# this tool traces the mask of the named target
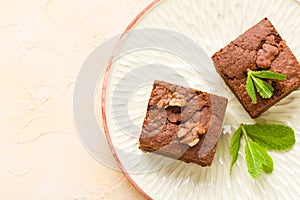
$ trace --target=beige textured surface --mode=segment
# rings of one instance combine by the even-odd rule
[[[130,22],[151,0],[74,0],[70,1],[54,0],[13,0],[0,2],[0,89],[1,93],[0,106],[0,199],[139,199],[143,198],[130,184],[122,173],[110,169],[100,164],[93,159],[82,146],[76,133],[74,125],[72,109],[72,97],[75,79],[81,65],[91,51],[105,39],[122,32]]]

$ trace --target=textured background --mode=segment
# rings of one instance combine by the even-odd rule
[[[6,1],[2,0],[0,4],[0,89],[1,93],[0,106],[0,199],[141,199],[142,197],[130,184],[122,173],[108,168],[95,161],[82,146],[76,133],[73,119],[72,100],[74,84],[78,72],[82,64],[89,54],[104,40],[122,32],[131,21],[152,0],[74,0],[70,1],[56,0],[16,0]]]

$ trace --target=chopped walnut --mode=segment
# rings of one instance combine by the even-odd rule
[[[198,136],[198,127],[196,127],[198,126],[194,127],[191,131],[192,134],[196,136]]]
[[[183,128],[180,128],[177,134],[177,137],[180,138],[184,137],[187,133],[188,132],[187,129],[182,127]]]
[[[197,138],[195,139],[189,143],[187,144],[191,147],[192,147],[196,145],[200,140],[201,139]]]
[[[202,135],[206,133],[206,129],[201,125],[200,125],[196,128],[199,128],[197,130],[197,134],[200,135]]]
[[[190,146],[191,147],[196,145],[200,140],[198,136],[196,135],[191,134],[189,135],[188,135],[181,140],[180,143],[186,144]]]
[[[175,92],[173,95],[173,97],[169,103],[170,106],[177,106],[181,107],[186,106],[186,100],[184,96],[179,94]]]
[[[169,94],[165,97],[164,97],[157,103],[157,107],[160,108],[166,108],[170,106],[177,106],[181,107],[186,106],[186,100],[184,96],[179,94],[176,92],[171,95],[172,94]]]
[[[177,134],[178,138],[184,137],[185,136],[190,132],[191,132],[192,129],[198,125],[197,123],[187,122],[185,123],[182,125],[181,125],[179,130]]]
[[[162,98],[157,104],[157,106],[159,109],[163,108],[167,108],[169,104],[170,100],[171,102],[172,96],[173,95],[169,94],[167,96]]]
[[[192,147],[193,146],[194,146],[200,141],[199,136],[200,135],[205,134],[206,132],[205,128],[198,123],[187,122],[181,126],[177,134],[177,137],[180,138],[180,143],[186,144]]]
[[[164,106],[168,104],[166,99],[161,99],[157,104],[158,109],[159,108],[161,108],[166,107]]]

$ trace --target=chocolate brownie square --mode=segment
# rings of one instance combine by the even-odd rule
[[[161,81],[155,81],[151,95],[148,104],[146,115],[143,124],[141,134],[139,140],[140,144],[139,149],[146,151],[151,152],[187,162],[191,162],[196,163],[202,166],[210,166],[213,160],[216,148],[221,131],[225,112],[227,104],[227,99],[223,97],[218,96],[204,92]]]
[[[300,86],[300,65],[298,61],[272,24],[267,18],[265,18],[248,30],[212,56],[212,59],[216,68],[226,83],[249,114],[252,118],[256,118],[272,106],[278,102]],[[246,91],[247,70],[258,71],[267,70],[284,74],[288,77],[285,81],[271,80],[266,80],[274,87],[274,93],[272,97],[268,99],[263,98],[257,94],[257,104],[253,104],[249,96]]]

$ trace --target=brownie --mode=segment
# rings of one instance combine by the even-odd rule
[[[300,84],[300,66],[298,61],[272,24],[267,18],[265,18],[252,27],[213,55],[212,59],[216,68],[226,83],[252,118],[256,118],[276,103],[278,102],[294,90],[298,88]],[[249,96],[246,91],[247,70],[258,71],[267,70],[284,74],[288,77],[285,81],[273,80],[266,80],[274,87],[274,93],[272,97],[268,99],[264,99],[256,93],[257,99],[257,104],[253,104]]]
[[[210,166],[213,160],[216,148],[221,131],[226,107],[228,102],[226,98],[173,84],[156,80],[153,85],[151,96],[149,100],[146,115],[143,124],[141,134],[139,140],[140,145],[139,148],[144,151],[151,152],[187,162],[191,162],[196,163],[202,166]]]

